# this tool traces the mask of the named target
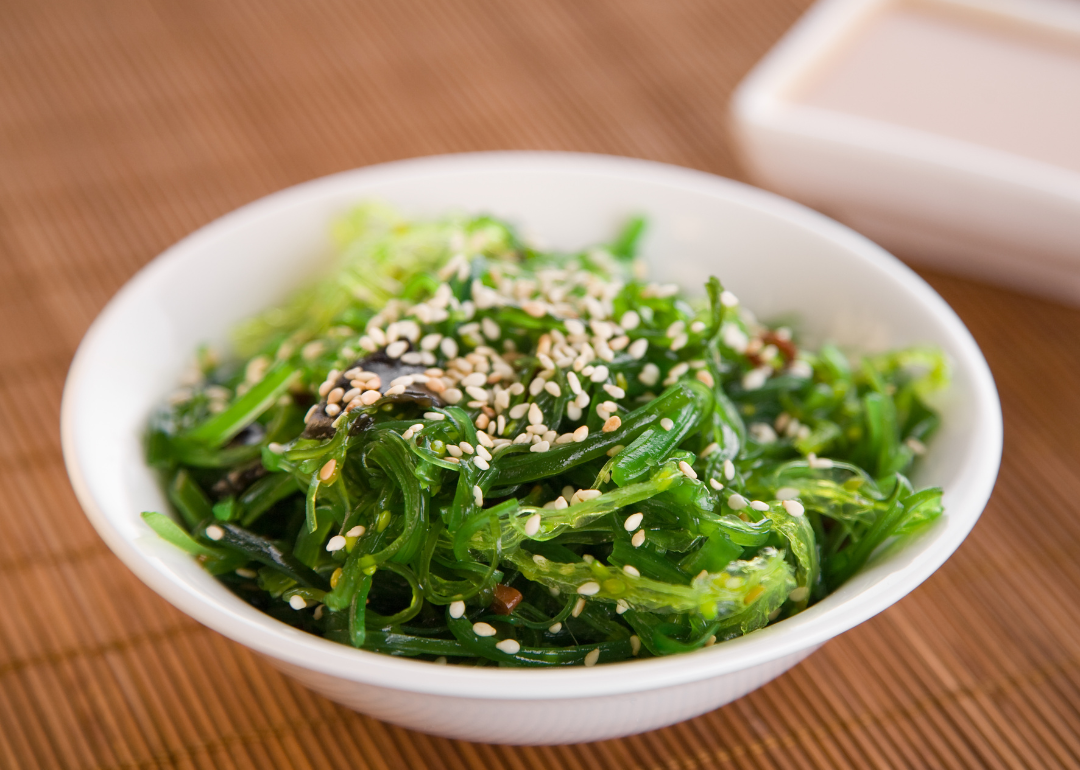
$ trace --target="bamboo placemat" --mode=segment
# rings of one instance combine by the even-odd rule
[[[567,149],[646,157],[738,177],[725,125],[726,102],[734,85],[802,11],[806,0],[535,0],[528,2],[327,0],[323,1],[4,0],[0,5],[0,600],[0,767],[403,768],[1011,767],[1076,767],[1080,757],[1080,523],[1077,519],[1080,397],[1075,381],[1080,313],[939,274],[927,276],[972,328],[999,380],[1008,440],[997,492],[972,536],[940,572],[900,604],[831,643],[782,678],[726,708],[665,730],[617,741],[551,748],[507,748],[453,742],[405,731],[344,710],[285,679],[256,657],[172,609],[131,575],[94,534],[66,483],[57,434],[60,391],[72,353],[90,321],[125,280],[169,243],[238,205],[284,186],[341,169],[415,155],[500,148]]]

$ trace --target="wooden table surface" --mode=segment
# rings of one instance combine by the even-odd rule
[[[65,479],[57,425],[61,388],[73,352],[90,321],[129,277],[170,243],[233,208],[285,186],[344,169],[416,155],[507,148],[579,150],[643,157],[740,177],[724,118],[733,86],[806,7],[805,0],[539,0],[525,3],[473,0],[239,0],[3,0],[0,4],[0,621],[0,768],[661,768],[1076,767],[1080,761],[1080,522],[1077,518],[1080,312],[933,272],[926,276],[962,316],[985,351],[1002,392],[1007,444],[997,489],[976,530],[944,568],[901,603],[831,643],[783,677],[726,708],[664,730],[616,741],[545,748],[509,748],[448,741],[406,731],[345,710],[292,683],[245,649],[204,628],[159,599],[114,558],[86,521]]]

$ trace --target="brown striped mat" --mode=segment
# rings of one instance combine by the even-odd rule
[[[726,101],[738,80],[805,8],[806,0],[390,0],[1,0],[0,5],[0,563],[0,768],[665,768],[1076,767],[1080,761],[1080,524],[1075,501],[1080,497],[1080,390],[1076,386],[1080,312],[942,275],[927,276],[972,328],[999,380],[1008,440],[998,490],[971,538],[939,573],[899,605],[833,642],[782,678],[726,708],[668,729],[617,741],[547,748],[509,748],[453,742],[395,728],[342,709],[290,682],[243,648],[198,625],[149,591],[113,557],[86,521],[65,480],[57,428],[60,391],[72,353],[90,321],[125,280],[172,241],[239,205],[290,184],[343,169],[414,155],[501,148],[566,149],[645,157],[738,177],[725,125]]]

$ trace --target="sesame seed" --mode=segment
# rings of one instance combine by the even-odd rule
[[[543,302],[532,300],[522,303],[521,308],[528,314],[536,318],[541,318],[547,314],[547,309]]]
[[[449,613],[450,617],[455,619],[460,618],[465,614],[466,608],[464,601],[453,601],[449,606]]]
[[[625,397],[625,392],[622,388],[610,383],[605,383],[603,388],[612,398],[621,399]]]
[[[736,492],[728,498],[727,503],[731,509],[736,511],[745,509],[748,504],[746,498]]]
[[[792,590],[788,595],[789,600],[797,603],[803,601],[809,597],[809,588],[806,586],[801,586]]]
[[[579,617],[581,613],[584,609],[586,601],[583,597],[579,597],[576,601],[571,613],[572,617]]]
[[[276,442],[271,442],[267,445],[267,449],[271,452],[275,454],[281,454],[285,451],[285,447],[281,444]]]
[[[697,370],[695,377],[706,386],[711,388],[715,386],[715,381],[710,372],[705,369]]]
[[[570,505],[565,498],[560,496],[553,501],[553,508],[556,510],[561,510],[566,508]]]
[[[465,388],[465,392],[474,400],[478,402],[482,405],[486,405],[486,404],[490,398],[489,392],[483,388],[475,386],[470,386]]]
[[[574,319],[567,319],[564,323],[568,333],[576,336],[585,334],[585,328],[581,321]]]
[[[629,604],[627,603],[625,599],[619,599],[616,604],[616,611],[619,615],[623,614],[629,610],[630,608]]]
[[[632,565],[628,564],[623,566],[624,573],[632,577],[640,577],[640,571]]]
[[[531,425],[536,425],[543,424],[544,420],[544,413],[536,403],[529,404],[528,413],[528,420]]]
[[[750,502],[750,507],[755,510],[761,512],[769,510],[769,505],[763,501],[755,500]]]
[[[463,453],[459,446],[453,445],[447,445],[446,448],[448,453],[453,457],[457,458],[461,458],[463,455]]]
[[[465,453],[470,455],[475,453],[475,449],[469,442],[463,441],[458,443],[458,447]]]
[[[325,412],[328,416],[332,417],[336,417],[341,411],[341,407],[337,404],[333,403],[329,404],[325,407]]]
[[[496,648],[505,653],[512,655],[516,654],[520,651],[521,647],[520,643],[512,639],[505,639],[495,644]]]
[[[689,341],[689,336],[685,333],[679,333],[673,340],[670,345],[670,349],[673,351],[679,350],[685,347]]]
[[[650,387],[654,385],[659,381],[660,371],[659,367],[655,364],[650,362],[645,365],[638,377],[639,381]]]
[[[605,454],[609,457],[613,457],[625,449],[625,446],[621,444],[617,444],[607,450]]]
[[[427,419],[435,421],[441,421],[445,419],[445,415],[441,413],[437,412],[425,412],[423,416]]]
[[[755,390],[760,388],[764,385],[772,371],[770,367],[758,367],[744,374],[741,381],[742,387],[746,390]]]
[[[447,358],[455,358],[458,354],[458,343],[451,337],[442,338],[439,348],[443,355]]]
[[[586,667],[592,667],[598,662],[600,655],[600,649],[597,647],[586,654],[583,662]]]
[[[386,348],[386,355],[390,358],[395,359],[399,358],[408,350],[409,344],[406,340],[398,340],[390,343]]]
[[[291,608],[298,611],[307,608],[307,601],[301,595],[293,595],[288,601]]]
[[[225,536],[225,532],[219,525],[211,525],[206,527],[205,532],[206,537],[214,541],[219,541]]]
[[[641,546],[644,542],[646,538],[646,534],[644,530],[638,530],[634,535],[631,540],[631,544],[636,548]]]
[[[548,632],[552,634],[558,634],[562,629],[562,622],[557,622],[548,627]]]
[[[484,336],[491,340],[497,340],[501,335],[501,326],[490,317],[484,317],[481,322],[481,326]]]
[[[561,397],[561,388],[557,383],[553,381],[548,381],[544,386],[544,390],[550,394],[555,397]]]
[[[541,524],[541,516],[538,512],[528,518],[524,526],[524,532],[526,536],[531,537],[535,536],[539,531]]]
[[[709,483],[712,488],[717,491],[721,491],[724,487],[724,485],[714,478],[710,478]]]
[[[640,638],[636,635],[632,635],[629,640],[631,647],[632,655],[637,656],[640,651],[641,645]]]
[[[597,594],[600,590],[600,584],[594,581],[589,581],[579,586],[577,590],[577,593],[583,596],[591,596]]]
[[[706,324],[701,321],[694,321],[690,327],[690,331],[695,334],[699,334],[706,330]]]
[[[735,467],[732,461],[729,459],[724,462],[723,470],[725,478],[729,481],[733,479],[735,475]]]
[[[618,416],[610,416],[604,423],[602,427],[602,432],[608,433],[620,429],[622,422]]]
[[[322,466],[319,472],[319,479],[324,482],[330,479],[333,475],[337,466],[337,459],[332,458]]]
[[[329,540],[326,545],[326,550],[329,552],[334,552],[342,549],[346,547],[346,538],[340,535],[336,535]]]
[[[788,514],[794,517],[799,517],[804,515],[805,509],[803,505],[797,500],[784,500],[781,504]]]
[[[775,491],[775,499],[782,501],[791,500],[797,498],[800,493],[798,489],[793,487],[781,487]]]
[[[328,404],[336,404],[342,401],[344,394],[344,389],[340,387],[334,387],[326,396]]]
[[[346,537],[360,537],[364,535],[366,531],[366,527],[362,525],[358,525],[353,527],[346,532]]]
[[[577,421],[581,419],[582,413],[582,409],[573,402],[567,405],[567,415],[571,421]]]
[[[725,307],[733,307],[739,303],[739,301],[735,294],[726,290],[720,294],[720,302]]]
[[[371,406],[381,398],[381,395],[378,390],[367,390],[359,396],[359,400],[362,405]]]
[[[634,359],[641,359],[647,353],[649,344],[647,339],[643,338],[639,338],[630,343],[627,349],[627,353]]]
[[[574,395],[577,395],[581,393],[581,387],[579,379],[576,373],[572,371],[566,373],[567,384]]]
[[[538,376],[530,382],[528,390],[531,396],[537,396],[544,388],[547,382],[543,376]]]
[[[692,479],[697,479],[698,477],[692,466],[685,461],[680,461],[678,465],[680,471],[686,476]]]
[[[478,622],[473,624],[472,630],[477,636],[484,637],[489,637],[493,636],[497,633],[495,628],[486,622]]]
[[[595,383],[600,383],[607,379],[609,375],[609,371],[606,365],[600,365],[594,369],[590,376],[590,380]]]
[[[660,424],[664,431],[668,431],[672,430],[674,426],[674,421],[666,417],[661,419]]]
[[[589,434],[589,430],[587,426],[582,425],[576,429],[573,433],[573,440],[578,443],[585,441]]]
[[[624,529],[629,532],[632,532],[636,530],[640,527],[643,520],[643,512],[637,512],[630,515],[624,522]]]
[[[479,456],[477,456],[472,459],[473,464],[478,468],[482,470],[490,470],[490,463]]]
[[[550,443],[545,440],[541,440],[531,446],[530,447],[530,452],[534,452],[541,453],[549,451],[550,447]]]
[[[483,493],[482,489],[478,485],[474,485],[473,490],[474,502],[478,507],[482,507],[484,502]]]
[[[238,568],[235,570],[235,574],[240,577],[248,579],[254,579],[258,577],[258,573],[254,570],[249,569],[245,568]]]

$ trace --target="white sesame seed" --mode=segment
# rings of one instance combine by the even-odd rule
[[[589,434],[589,430],[587,426],[583,425],[576,429],[573,433],[573,438],[575,442],[579,443],[585,441]]]
[[[580,489],[573,493],[570,501],[571,505],[577,502],[585,502],[599,497],[603,494],[600,490],[592,489]]]
[[[225,533],[223,529],[219,526],[213,524],[206,527],[205,532],[206,537],[214,541],[219,541],[224,537]]]
[[[632,565],[628,564],[623,566],[624,573],[632,577],[640,577],[640,571]]]
[[[493,636],[497,633],[495,628],[486,622],[478,622],[473,624],[472,630],[477,636],[484,637],[489,637]]]
[[[576,601],[571,613],[572,617],[579,617],[581,613],[584,609],[586,601],[583,597],[579,597]]]
[[[490,463],[479,456],[477,456],[472,459],[473,464],[478,468],[482,470],[490,470]]]
[[[628,346],[627,351],[630,356],[635,359],[641,359],[647,353],[648,347],[648,340],[644,338],[640,338],[635,340]]]
[[[595,648],[587,653],[584,659],[584,666],[589,667],[596,665],[600,656],[600,648]]]
[[[423,416],[426,419],[436,421],[441,421],[445,419],[445,415],[441,413],[437,412],[425,412]]]
[[[497,649],[507,654],[514,655],[520,651],[521,647],[520,643],[518,641],[511,639],[503,639],[495,645]]]
[[[728,505],[731,509],[736,511],[745,509],[748,504],[746,498],[736,492],[730,496],[727,501]]]
[[[630,610],[630,606],[625,599],[619,599],[616,604],[616,610],[617,614],[621,615]]]
[[[752,438],[759,443],[771,443],[777,441],[778,437],[776,432],[769,424],[762,422],[756,422],[748,425],[748,431]]]
[[[476,454],[486,461],[491,461],[492,456],[487,447],[493,447],[494,445],[490,437],[484,431],[478,431],[478,439],[480,443],[476,448]]]
[[[557,622],[548,627],[548,632],[552,634],[558,634],[562,629],[562,622]]]
[[[583,409],[589,405],[591,399],[588,393],[583,390],[574,400],[574,405],[581,409]]]
[[[632,653],[633,656],[637,656],[640,652],[641,644],[640,638],[636,635],[632,635],[629,639],[630,644]]]
[[[466,606],[464,601],[453,601],[449,606],[449,614],[451,618],[457,619],[462,617],[466,611]]]
[[[689,341],[689,336],[685,333],[679,333],[673,340],[670,345],[670,349],[673,351],[677,351],[685,347]]]
[[[346,537],[360,537],[364,535],[366,531],[366,527],[362,525],[358,525],[353,527],[346,532]]]
[[[725,478],[729,481],[733,479],[735,475],[735,467],[732,461],[729,459],[724,461],[723,471]]]
[[[544,390],[550,394],[555,397],[561,397],[561,388],[557,383],[553,381],[548,381],[544,386]]]
[[[539,531],[541,524],[541,514],[535,513],[527,519],[523,529],[526,536],[531,537],[535,536]]]
[[[580,394],[581,390],[580,382],[577,374],[572,371],[566,374],[567,383],[572,393],[576,395]]]
[[[567,415],[571,421],[577,421],[581,419],[582,413],[582,409],[574,403],[567,404]]]
[[[724,485],[714,478],[710,478],[709,483],[712,488],[717,491],[721,491],[724,487]]]
[[[531,396],[537,396],[544,388],[547,382],[543,376],[538,376],[530,382],[528,390]]]
[[[337,466],[337,459],[332,458],[322,466],[319,472],[319,479],[324,482],[330,479],[333,475]]]
[[[531,452],[541,453],[549,451],[550,447],[550,443],[545,440],[540,440],[529,447]]]
[[[806,509],[799,501],[791,499],[793,500],[785,500],[781,503],[786,512],[793,517],[799,517],[804,515]]]
[[[696,372],[695,377],[706,386],[711,388],[715,386],[715,381],[710,372],[705,369],[701,369]]]
[[[458,354],[458,343],[451,337],[442,338],[439,348],[443,355],[447,358],[455,358]]]
[[[463,457],[463,453],[460,447],[451,444],[446,446],[447,451],[452,457],[459,458]]]
[[[609,457],[613,457],[625,449],[625,445],[617,444],[607,450],[605,454]]]
[[[633,536],[631,540],[631,544],[636,548],[641,546],[645,542],[646,534],[644,530],[638,530]]]
[[[572,319],[566,319],[564,323],[568,333],[575,336],[585,334],[585,327],[580,320],[570,318]]]
[[[501,335],[501,326],[490,317],[484,317],[481,322],[481,326],[484,336],[491,340],[497,340]]]
[[[329,552],[334,552],[342,549],[346,547],[346,538],[340,535],[336,535],[329,540],[326,545],[326,550]]]
[[[245,568],[238,568],[235,570],[235,574],[240,577],[248,579],[254,579],[258,577],[258,573],[254,570],[249,569]]]
[[[612,432],[618,429],[622,423],[621,419],[616,415],[608,418],[604,423],[601,430],[606,433]]]
[[[741,381],[742,387],[746,390],[755,390],[760,388],[764,385],[772,371],[770,367],[758,367],[744,374]]]
[[[601,587],[596,581],[589,581],[584,583],[577,588],[577,593],[583,596],[591,596],[599,593]]]
[[[637,512],[630,515],[624,522],[624,529],[629,532],[633,532],[639,528],[643,520],[643,512]]]
[[[769,510],[769,505],[763,501],[755,500],[750,502],[750,507],[755,510],[761,512]]]
[[[660,424],[664,431],[668,431],[672,430],[674,426],[674,421],[666,417],[661,419]]]
[[[725,307],[733,307],[739,303],[739,301],[735,294],[726,290],[720,294],[720,302]]]
[[[685,461],[680,461],[678,465],[680,471],[686,476],[692,479],[696,479],[698,478],[697,474],[692,467]]]
[[[622,388],[610,383],[605,383],[603,388],[612,398],[621,399],[625,397],[625,392]]]
[[[782,501],[791,500],[797,498],[800,493],[798,489],[793,487],[781,487],[775,491],[775,499]]]
[[[664,335],[670,338],[674,338],[683,332],[686,327],[685,321],[677,320],[668,327]]]
[[[544,413],[536,403],[531,403],[528,409],[528,420],[531,425],[538,425],[544,423]]]
[[[473,494],[475,503],[478,507],[482,507],[484,502],[483,493],[482,489],[478,485],[474,485],[473,490]]]
[[[359,400],[362,405],[370,406],[379,400],[382,396],[378,390],[367,390],[359,396]]]
[[[650,362],[646,363],[638,377],[639,381],[650,387],[654,385],[658,382],[661,373],[659,367],[655,364]]]
[[[307,601],[301,595],[293,595],[288,601],[291,608],[298,611],[307,608]]]
[[[596,367],[590,376],[590,380],[595,383],[600,383],[607,379],[609,375],[609,371],[606,365],[601,365]]]
[[[541,318],[547,314],[547,309],[544,303],[533,300],[522,303],[521,308],[523,310],[528,314],[536,318]]]
[[[465,389],[467,394],[474,400],[479,402],[483,405],[487,403],[490,397],[489,393],[486,389],[474,386],[470,386]]]
[[[390,343],[386,348],[386,354],[389,358],[396,359],[398,358],[408,350],[409,344],[406,340],[398,340]]]
[[[706,324],[701,321],[696,321],[691,324],[690,329],[691,333],[699,334],[706,330]]]
[[[566,508],[570,505],[565,498],[560,496],[561,497],[556,498],[552,507],[556,510],[561,510]]]

